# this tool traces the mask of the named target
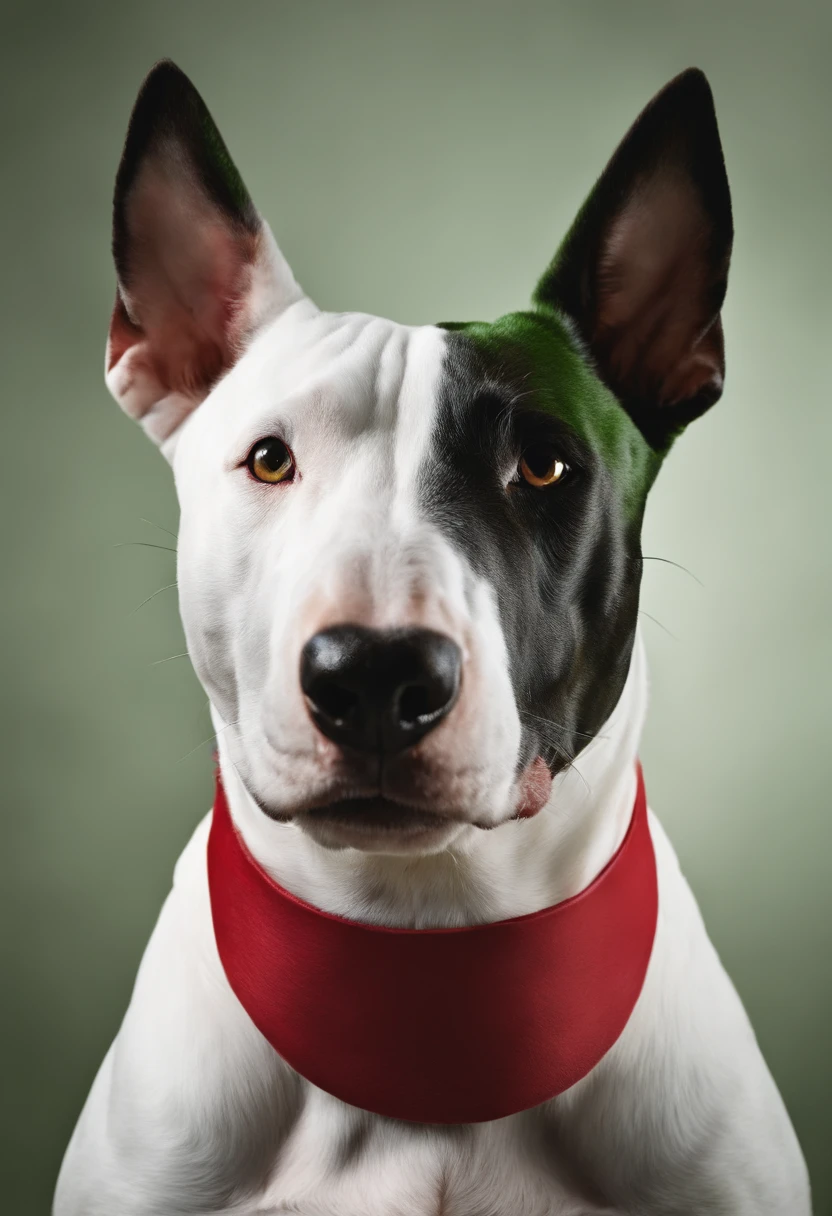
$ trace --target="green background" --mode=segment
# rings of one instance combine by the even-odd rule
[[[637,111],[666,80],[691,63],[705,68],[714,89],[734,198],[737,239],[726,313],[728,377],[724,400],[686,435],[666,463],[650,504],[644,551],[683,563],[703,584],[672,566],[650,562],[644,589],[644,626],[653,674],[652,707],[643,752],[651,800],[672,836],[717,945],[746,1003],[811,1165],[818,1213],[832,1211],[830,1084],[830,596],[829,553],[830,117],[830,6],[699,3],[283,3],[4,4],[2,10],[2,362],[2,640],[4,1027],[3,1211],[46,1214],[60,1156],[100,1059],[117,1027],[177,854],[211,799],[210,725],[204,698],[185,659],[152,665],[184,650],[173,589],[132,610],[175,577],[173,553],[122,542],[175,543],[143,519],[176,532],[177,508],[165,462],[104,393],[103,346],[114,286],[108,247],[111,186],[130,107],[144,72],[163,54],[174,57],[201,88],[251,189],[306,289],[325,308],[374,311],[407,322],[491,317],[522,305],[593,180]]]

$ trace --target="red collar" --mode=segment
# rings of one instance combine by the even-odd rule
[[[492,1120],[532,1107],[563,1092],[594,1068],[623,1031],[641,990],[651,953],[658,911],[656,870],[640,764],[631,825],[615,855],[594,881],[576,896],[537,912],[507,920],[461,928],[421,930],[382,927],[350,921],[307,904],[275,883],[251,856],[233,824],[219,776],[208,847],[209,888],[217,947],[228,981],[255,1025],[283,1058],[310,1082],[348,1103],[382,1115],[418,1122],[457,1124]]]

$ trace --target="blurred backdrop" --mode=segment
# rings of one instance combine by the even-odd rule
[[[648,510],[644,551],[685,565],[648,564],[642,607],[654,691],[643,753],[651,801],[667,826],[795,1122],[813,1175],[818,1213],[832,1212],[830,994],[830,413],[829,409],[831,8],[813,4],[620,2],[273,2],[2,4],[2,362],[2,657],[4,980],[4,1212],[46,1214],[60,1156],[94,1074],[127,1004],[135,971],[182,846],[211,801],[211,729],[205,700],[184,657],[157,663],[184,650],[173,587],[175,564],[176,503],[165,462],[104,393],[103,348],[114,285],[108,246],[112,182],[131,105],[145,71],[162,55],[175,58],[201,89],[251,190],[306,289],[324,308],[378,312],[406,322],[492,317],[521,305],[619,138],[652,93],[686,65],[701,65],[714,89],[734,199],[737,238],[725,319],[729,371],[724,399],[685,436],[666,463]]]

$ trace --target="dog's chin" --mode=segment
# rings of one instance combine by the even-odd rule
[[[332,850],[351,848],[366,852],[394,854],[423,854],[437,852],[445,848],[469,825],[457,819],[397,802],[383,797],[345,799],[307,810],[295,816],[295,823],[318,844]]]

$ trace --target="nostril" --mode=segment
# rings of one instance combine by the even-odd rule
[[[411,685],[403,690],[399,698],[398,714],[400,722],[405,726],[414,726],[420,722],[426,720],[444,704],[444,697],[440,705],[432,705],[427,687],[419,685]]]
[[[360,707],[360,698],[358,694],[346,687],[331,683],[324,683],[312,687],[307,696],[315,709],[331,720],[333,724],[340,727],[351,723],[357,718]]]

